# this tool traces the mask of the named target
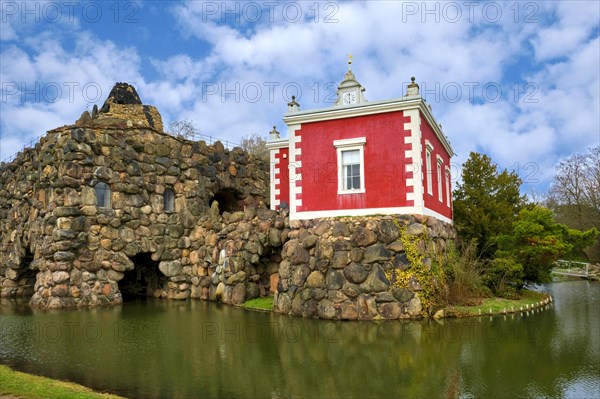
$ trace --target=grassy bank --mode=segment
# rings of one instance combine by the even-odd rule
[[[544,302],[549,298],[549,294],[528,290],[523,290],[521,298],[516,300],[495,297],[485,299],[480,305],[474,306],[448,306],[445,310],[446,317],[466,317],[482,315],[497,314],[512,313],[533,308],[539,306],[540,302]]]
[[[247,301],[241,305],[242,307],[255,310],[267,311],[271,311],[273,308],[273,303],[274,297],[258,297],[260,298],[255,298]]]
[[[25,399],[36,399],[40,398],[49,399],[118,399],[122,397],[95,392],[89,388],[74,383],[51,379],[46,377],[32,375],[16,371],[5,365],[0,365],[0,395]]]

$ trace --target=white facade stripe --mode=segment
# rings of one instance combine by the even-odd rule
[[[423,196],[423,190],[422,179],[419,178],[422,170],[421,145],[421,132],[420,127],[421,121],[420,114],[418,109],[405,110],[404,115],[410,117],[410,122],[404,124],[404,129],[410,132],[410,143],[411,145],[410,156],[405,156],[412,159],[412,165],[407,165],[407,169],[406,172],[412,172],[413,186],[413,193],[407,193],[406,199],[414,201],[414,207],[423,207],[424,203]],[[409,194],[412,194],[409,199]]]
[[[414,206],[410,207],[380,208],[347,209],[349,210],[332,210],[318,211],[298,212],[293,215],[291,213],[289,218],[296,220],[301,220],[330,217],[353,216],[367,216],[377,214],[397,215],[406,214],[425,215],[434,217],[449,224],[453,224],[452,220],[432,210],[422,207],[417,207]]]

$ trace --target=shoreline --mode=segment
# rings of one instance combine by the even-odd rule
[[[83,385],[69,381],[56,379],[26,372],[19,371],[12,367],[5,364],[0,364],[0,398],[29,399],[44,398],[51,399],[126,399],[125,397],[97,391]]]
[[[445,314],[441,318],[464,318],[486,316],[504,315],[511,314],[519,314],[533,310],[542,308],[554,302],[553,299],[549,293],[530,290],[523,290],[523,297],[515,300],[496,297],[485,298],[482,304],[474,306],[465,306],[451,305],[441,310]]]
[[[395,319],[400,320],[414,321],[431,319],[454,318],[463,318],[500,315],[513,314],[518,314],[545,307],[553,302],[553,298],[549,293],[530,290],[523,290],[522,298],[516,299],[507,299],[498,297],[484,298],[481,305],[469,306],[449,305],[437,311],[433,316],[407,319]],[[261,312],[266,313],[275,313],[272,309],[272,303],[270,308],[265,307],[263,302],[257,306],[253,306],[253,300],[271,298],[273,297],[267,297],[265,298],[256,298],[234,306],[241,309]],[[344,322],[355,321],[382,321],[384,320],[373,319],[371,320],[339,320]],[[317,320],[327,320],[317,318]]]
[[[522,298],[516,299],[509,299],[498,297],[483,298],[482,304],[473,306],[453,305],[448,305],[437,310],[433,315],[426,317],[422,316],[403,319],[390,319],[390,321],[397,320],[410,320],[414,321],[430,319],[453,318],[461,318],[496,315],[515,314],[541,308],[553,302],[551,295],[545,292],[524,289]],[[238,305],[221,303],[221,304],[226,305],[245,310],[267,313],[278,313],[273,311],[273,296],[268,296],[251,299]],[[27,302],[21,303],[26,306],[31,306],[37,310],[54,312],[68,310],[84,310],[89,308],[73,307],[74,308],[53,309],[41,309],[31,305]],[[19,298],[2,298],[4,302],[19,302]],[[369,320],[339,320],[342,321],[380,321],[385,320],[374,318]],[[125,303],[120,303],[103,307],[112,307],[121,306]],[[314,319],[332,321],[329,319],[322,319],[318,317]],[[209,301],[207,302],[220,303],[217,301]],[[305,316],[293,316],[303,318]],[[101,306],[95,309],[102,308]],[[186,300],[180,302],[186,302]]]

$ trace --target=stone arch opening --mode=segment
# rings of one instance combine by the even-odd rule
[[[209,208],[213,203],[213,201],[217,201],[219,206],[219,213],[222,214],[225,212],[231,213],[244,210],[244,206],[243,199],[241,193],[237,190],[233,188],[225,188],[216,192],[213,197],[209,200]]]
[[[269,246],[264,249],[264,253],[260,256],[260,260],[256,265],[256,272],[259,277],[256,295],[252,296],[252,292],[248,294],[252,297],[260,296],[259,297],[271,296],[275,294],[279,280],[279,274],[278,276],[280,262],[282,261],[281,253],[282,247],[273,247]]]
[[[34,293],[34,289],[38,271],[32,268],[34,257],[28,247],[20,260],[20,269],[18,269],[15,281],[17,285],[16,295],[14,296],[26,299],[31,297]]]
[[[151,253],[139,253],[129,259],[134,263],[134,268],[124,272],[123,278],[119,281],[118,285],[124,301],[129,301],[146,297],[160,297],[166,289],[168,279],[159,269],[159,262],[152,260]]]

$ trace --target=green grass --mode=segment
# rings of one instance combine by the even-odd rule
[[[527,290],[523,290],[521,298],[516,300],[495,297],[484,299],[480,305],[474,306],[449,306],[444,310],[448,316],[461,317],[476,316],[482,314],[499,314],[512,311],[517,312],[522,308],[527,310],[527,306],[531,307],[548,298],[547,294],[539,292]]]
[[[0,396],[13,396],[24,399],[37,399],[39,398],[50,399],[118,399],[122,397],[95,392],[89,388],[74,383],[51,379],[46,377],[32,375],[16,371],[5,365],[0,365]]]
[[[271,311],[273,308],[273,303],[274,297],[260,297],[259,298],[255,298],[247,301],[240,306],[247,308],[252,309]]]

